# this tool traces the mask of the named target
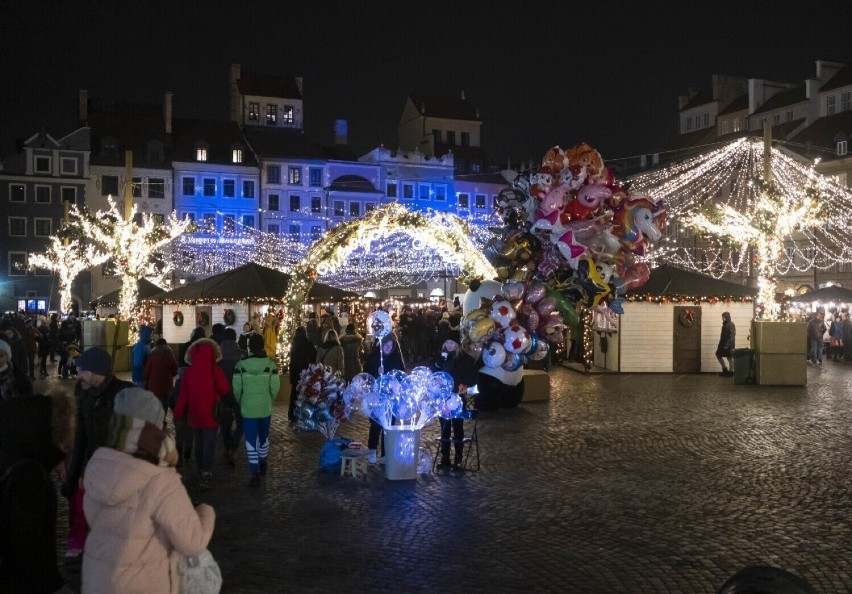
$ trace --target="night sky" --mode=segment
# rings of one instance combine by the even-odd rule
[[[12,0],[4,2],[0,26],[0,78],[2,82],[0,136],[4,156],[12,150],[14,139],[27,137],[43,128],[58,138],[74,130],[77,89],[88,88],[90,97],[159,104],[164,90],[174,91],[175,117],[227,119],[229,64],[238,63],[255,72],[304,76],[305,131],[316,142],[331,144],[334,119],[347,118],[351,144],[361,154],[381,143],[396,149],[396,127],[409,93],[455,96],[463,91],[483,117],[482,146],[499,161],[538,158],[552,145],[570,146],[585,141],[597,148],[606,160],[658,151],[676,134],[677,98],[691,86],[708,86],[713,73],[800,83],[815,74],[816,59],[852,62],[852,4],[849,0],[782,3],[765,1],[513,2],[501,9],[497,1],[326,1],[226,2],[149,1],[101,2]]]

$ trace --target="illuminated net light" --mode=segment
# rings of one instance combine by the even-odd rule
[[[758,304],[762,305],[761,317],[776,319],[780,312],[775,297],[777,277],[795,271],[804,272],[813,268],[826,269],[836,264],[852,261],[852,228],[849,217],[852,206],[852,192],[832,179],[817,173],[813,165],[805,165],[779,148],[771,150],[771,184],[764,181],[764,143],[757,139],[739,139],[718,149],[693,157],[659,170],[631,177],[632,187],[665,200],[669,211],[666,240],[652,247],[646,258],[652,261],[663,261],[717,277],[727,274],[746,272],[754,265],[758,273]]]
[[[86,244],[79,239],[69,240],[66,245],[64,241],[56,236],[52,236],[50,245],[43,254],[30,254],[28,258],[29,268],[33,270],[44,269],[53,271],[59,276],[60,312],[67,313],[71,311],[72,303],[72,284],[74,280],[80,273],[89,268],[106,262],[109,258],[109,254],[101,251],[93,244]]]

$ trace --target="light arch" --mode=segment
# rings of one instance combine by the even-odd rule
[[[283,305],[284,314],[278,335],[277,356],[285,365],[289,365],[289,350],[293,335],[301,321],[301,307],[318,274],[325,274],[336,271],[351,253],[360,248],[369,249],[373,242],[396,233],[403,233],[411,237],[414,246],[428,247],[436,252],[447,262],[457,265],[470,276],[489,279],[496,277],[496,272],[483,253],[471,240],[471,233],[467,223],[452,213],[412,211],[396,201],[379,207],[357,219],[345,222],[331,230],[310,247],[307,254],[292,270]]]

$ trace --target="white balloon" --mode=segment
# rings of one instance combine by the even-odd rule
[[[503,345],[497,342],[490,343],[483,349],[482,354],[483,363],[488,367],[493,368],[500,367],[505,362],[507,354]]]
[[[502,283],[497,281],[489,280],[481,281],[479,288],[475,291],[468,290],[464,295],[462,302],[462,313],[465,316],[472,311],[480,308],[480,298],[493,299],[495,295],[502,295]]]

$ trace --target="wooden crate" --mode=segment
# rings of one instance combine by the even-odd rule
[[[755,365],[757,384],[762,385],[793,385],[802,386],[807,384],[807,361],[804,354],[765,353],[757,352]]]
[[[525,369],[523,373],[524,389],[522,402],[539,401],[550,400],[550,378],[549,373],[542,370]]]

